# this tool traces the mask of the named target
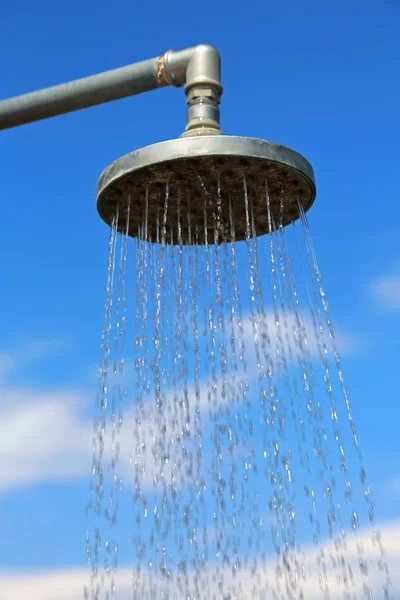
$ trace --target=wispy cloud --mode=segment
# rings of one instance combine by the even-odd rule
[[[91,435],[92,429],[91,421],[84,416],[84,410],[87,406],[89,400],[79,391],[53,389],[45,390],[25,387],[23,383],[23,370],[26,363],[51,357],[66,349],[67,343],[66,339],[52,338],[28,338],[16,344],[14,348],[0,355],[0,395],[2,399],[2,417],[0,421],[0,495],[17,487],[56,480],[73,479],[88,475],[90,470]],[[16,387],[8,382],[10,374],[19,378],[21,385]]]
[[[383,276],[372,283],[371,288],[373,297],[380,307],[392,310],[400,310],[400,267],[396,272]]]
[[[6,379],[9,375],[14,374],[17,370],[21,370],[24,365],[44,360],[61,353],[68,348],[70,344],[70,340],[64,337],[62,338],[53,336],[45,337],[28,337],[23,340],[18,340],[10,347],[7,350],[0,353],[0,381]]]
[[[31,600],[74,600],[82,596],[83,589],[89,582],[90,574],[88,569],[67,569],[58,571],[36,572],[0,572],[0,599],[5,600],[20,600],[25,597]],[[357,536],[349,536],[347,547],[343,552],[343,557],[354,575],[354,582],[350,584],[349,591],[352,596],[363,595],[363,586],[365,582],[377,598],[383,596],[381,591],[385,575],[377,566],[380,555],[378,545],[371,543],[371,530],[365,530]],[[301,582],[304,596],[308,600],[319,600],[323,595],[318,579],[317,552],[323,551],[326,558],[326,578],[332,600],[340,600],[343,596],[343,579],[338,570],[328,558],[332,550],[335,557],[335,551],[329,542],[321,548],[306,547],[298,558],[305,568],[306,576]],[[242,568],[235,581],[237,589],[240,583],[244,593],[240,598],[261,598],[257,592],[263,590],[268,590],[272,598],[277,579],[274,559],[270,558],[263,567],[259,566],[255,575],[251,573],[251,569]],[[386,552],[385,560],[391,572],[393,587],[393,597],[397,597],[400,590],[400,583],[398,575],[400,564],[400,521],[387,523],[381,528]],[[127,600],[132,597],[132,568],[121,567],[116,574],[116,587],[119,600]],[[363,547],[363,560],[369,565],[369,573],[366,581],[360,572],[359,559],[356,546]],[[175,584],[172,582],[167,585],[171,596],[175,593],[181,595]],[[144,590],[150,586],[144,572],[141,578]],[[228,581],[231,576],[231,569],[225,568],[223,580]],[[220,598],[217,588],[209,590]],[[106,589],[110,589],[109,581],[106,577]],[[232,598],[239,598],[238,594],[232,593]],[[166,580],[158,581],[159,585]],[[189,571],[189,579],[193,575]]]
[[[0,392],[3,401],[2,418],[0,422],[0,494],[8,492],[16,488],[41,483],[89,478],[91,469],[93,429],[92,419],[87,409],[93,400],[76,391],[53,391],[14,389],[2,388]],[[134,484],[135,461],[131,461],[130,456],[135,455],[140,462],[143,475],[142,485],[152,486],[154,463],[152,453],[154,429],[156,425],[156,413],[153,402],[149,402],[140,413],[141,424],[139,428],[136,423],[136,411],[132,404],[125,406],[123,426],[118,437],[118,442],[121,448],[118,471],[125,488]],[[206,420],[209,406],[207,398],[209,385],[206,380],[200,387],[201,409]],[[111,445],[111,432],[105,431],[104,464],[109,465],[112,454]],[[173,409],[174,397],[172,390],[167,390],[163,397],[165,416]],[[145,449],[138,454],[134,452],[134,430],[138,433],[141,448]],[[191,419],[195,417],[194,402],[190,403]],[[163,468],[166,478],[171,467],[170,463]],[[188,393],[192,399],[195,393],[193,388],[189,388]],[[108,417],[106,428],[110,427],[110,422]]]
[[[87,476],[90,468],[90,455],[91,423],[82,417],[82,409],[86,404],[86,400],[79,393],[67,392],[51,392],[4,389],[0,391],[2,399],[2,418],[0,424],[0,494],[13,488],[38,482],[76,478]]]

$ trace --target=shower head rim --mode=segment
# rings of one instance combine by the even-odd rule
[[[312,198],[308,208],[313,204],[316,194],[314,172],[312,166],[304,156],[286,146],[260,138],[226,135],[207,135],[178,138],[155,143],[130,152],[117,159],[103,170],[97,182],[97,199],[113,181],[125,175],[153,165],[181,159],[211,156],[217,156],[251,158],[258,158],[282,164],[297,171],[308,179],[312,186],[313,190]]]
[[[186,205],[190,205],[190,197],[194,198],[195,204],[191,210],[191,223],[201,232],[204,228],[204,213],[199,207],[200,198],[204,197],[204,210],[211,211],[207,229],[214,218],[212,196],[221,192],[221,235],[226,236],[230,228],[228,210],[228,189],[232,190],[236,240],[244,239],[246,234],[246,218],[240,203],[240,188],[244,190],[244,181],[247,179],[252,198],[257,236],[269,232],[270,226],[266,213],[265,196],[267,190],[270,195],[273,229],[279,224],[286,226],[300,217],[299,202],[307,212],[315,201],[316,191],[312,166],[302,155],[285,146],[261,139],[238,136],[227,136],[222,134],[186,137],[160,142],[131,152],[116,160],[103,171],[97,183],[97,210],[102,220],[110,226],[118,210],[118,231],[128,231],[133,238],[139,235],[139,228],[145,213],[150,235],[157,236],[154,229],[159,213],[164,210],[166,185],[170,191],[168,214],[169,227],[175,228],[179,216],[174,214],[178,195],[184,192]],[[188,230],[182,238],[183,243],[189,243]],[[144,203],[148,196],[148,214]],[[176,237],[171,230],[171,239]],[[199,243],[203,234],[199,233]]]

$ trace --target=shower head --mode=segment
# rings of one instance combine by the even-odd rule
[[[178,139],[158,143],[127,154],[114,162],[104,170],[99,179],[97,189],[97,209],[103,220],[110,226],[118,209],[118,230],[126,232],[133,237],[137,236],[142,223],[146,220],[148,239],[155,241],[157,237],[157,224],[163,224],[166,192],[168,196],[165,225],[167,232],[165,238],[168,244],[172,240],[178,244],[178,229],[184,244],[214,242],[215,223],[218,223],[218,236],[220,240],[231,239],[231,227],[233,221],[235,240],[244,240],[249,230],[249,219],[257,235],[262,235],[281,224],[285,226],[299,218],[299,201],[306,212],[313,204],[316,194],[313,170],[308,161],[298,153],[286,147],[264,140],[237,136],[217,135],[186,135]],[[246,213],[245,193],[247,195],[250,217]],[[271,220],[268,218],[267,195],[268,194]]]

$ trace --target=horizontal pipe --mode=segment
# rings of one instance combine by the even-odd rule
[[[141,93],[165,86],[168,82],[159,77],[159,57],[134,64],[45,89],[8,99],[0,102],[0,130],[9,128],[36,121]]]

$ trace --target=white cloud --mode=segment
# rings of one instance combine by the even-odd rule
[[[0,494],[10,491],[15,488],[32,484],[66,480],[89,479],[91,469],[93,428],[92,419],[85,410],[92,401],[78,392],[8,389],[3,387],[0,391],[3,403],[2,416],[0,423]],[[133,485],[134,465],[130,461],[129,456],[134,454],[135,409],[131,407],[124,410],[124,423],[118,438],[121,448],[118,472],[122,478],[124,486]],[[143,485],[152,485],[153,465],[152,449],[153,443],[153,430],[155,426],[155,414],[153,403],[146,405],[141,417],[140,439],[145,449],[140,456],[144,466]],[[201,405],[206,419],[208,411],[207,390],[207,382],[200,387]],[[111,456],[111,434],[106,429],[104,459],[106,466]],[[165,393],[164,408],[166,414],[173,404],[173,393]],[[191,402],[190,408],[192,421],[195,408]],[[167,478],[171,464],[163,469]],[[194,398],[194,389],[189,389],[190,397]]]
[[[5,352],[0,354],[0,380],[4,380],[9,373],[21,367],[25,364],[34,361],[39,361],[58,354],[69,347],[69,341],[66,337],[62,338],[51,336],[47,338],[32,338],[28,337],[22,341],[16,343],[13,348],[9,349]]]
[[[18,487],[53,481],[74,480],[85,478],[89,480],[91,470],[93,427],[91,416],[85,415],[85,410],[92,401],[77,392],[32,390],[21,390],[2,388],[0,392],[3,401],[2,416],[0,423],[0,495]],[[135,409],[131,407],[124,410],[124,423],[118,438],[121,449],[118,473],[122,478],[124,486],[134,485],[134,466],[128,457],[134,454]],[[155,413],[152,402],[141,415],[140,439],[145,450],[139,458],[143,461],[144,471],[142,484],[151,486],[153,473],[152,438],[155,425]],[[111,455],[111,433],[106,431],[105,439],[104,464],[108,466]],[[207,395],[207,383],[201,386],[202,406],[206,414],[208,408]],[[173,398],[172,394],[165,394],[165,410],[172,408]],[[192,403],[191,408],[191,418],[194,419],[194,407]],[[164,468],[166,478],[171,465]],[[192,398],[195,392],[189,389]]]
[[[0,600],[21,600],[27,598],[31,600],[75,600],[82,597],[83,588],[88,584],[90,576],[89,568],[42,572],[0,572]],[[343,552],[347,565],[351,566],[354,576],[354,586],[350,587],[350,592],[358,597],[363,596],[362,588],[364,581],[359,568],[356,545],[364,547],[363,560],[368,562],[369,574],[366,582],[376,597],[382,597],[381,590],[385,575],[375,566],[380,556],[378,546],[371,543],[371,530],[365,530],[357,536],[349,536],[347,547]],[[390,570],[393,586],[393,597],[398,597],[400,590],[399,570],[400,566],[400,521],[393,521],[381,528],[386,554],[385,560]],[[265,568],[259,567],[254,578],[249,569],[242,569],[236,579],[242,586],[244,593],[240,596],[241,600],[258,599],[251,588],[262,589],[267,583],[273,590],[276,579],[275,563],[271,560],[265,564]],[[307,576],[302,585],[305,600],[319,600],[323,595],[321,591],[315,567],[317,553],[315,547],[306,547],[299,559],[306,567]],[[327,577],[331,600],[341,600],[343,596],[343,589],[337,576],[341,572],[333,568],[329,556],[332,549],[331,544],[325,544],[322,548],[326,557]],[[132,596],[132,568],[122,567],[116,574],[116,588],[119,600],[129,600]],[[173,582],[167,586],[171,596],[178,591]],[[224,573],[224,579],[229,580],[231,571],[227,569]],[[147,587],[146,576],[142,575],[143,588]],[[232,600],[239,598],[239,593],[231,593]],[[221,597],[217,590],[211,589],[211,594],[215,591],[217,599]],[[109,589],[109,583],[106,578],[106,589]],[[264,598],[274,596],[267,593]],[[142,598],[149,598],[144,593]]]
[[[79,393],[65,392],[53,392],[0,389],[2,400],[2,418],[0,424],[0,494],[19,486],[39,482],[77,478],[88,475],[90,468],[91,423],[83,418],[81,411],[87,402]]]
[[[372,285],[372,293],[378,304],[384,308],[395,310],[400,310],[400,267],[398,272],[387,275],[375,281]]]
[[[18,388],[6,383],[8,374],[12,372],[13,376],[20,376],[25,363],[34,360],[41,360],[63,350],[66,346],[66,341],[58,338],[34,339],[28,338],[16,345],[14,351],[0,355],[0,395],[2,399],[2,417],[0,421],[0,494],[7,492],[16,487],[55,480],[75,479],[89,475],[91,462],[90,458],[92,430],[91,421],[83,417],[83,410],[87,405],[87,400],[80,392],[67,390],[49,390]]]

